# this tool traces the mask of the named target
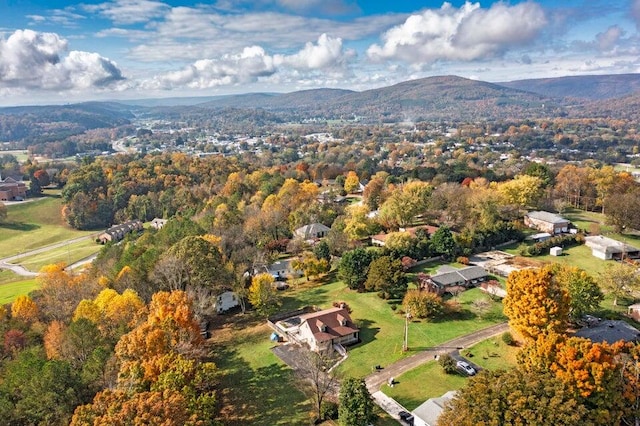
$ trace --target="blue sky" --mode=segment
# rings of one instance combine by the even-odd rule
[[[469,2],[337,0],[214,0],[208,2],[184,0],[88,0],[79,2],[58,0],[0,0],[0,105],[68,102],[93,99],[117,99],[151,97],[202,96],[263,91],[287,91],[323,87],[363,90],[427,76],[451,74],[488,81],[497,81],[570,75],[639,72],[640,62],[640,0],[620,1],[580,0],[551,1]]]

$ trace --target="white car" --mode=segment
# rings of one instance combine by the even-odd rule
[[[472,376],[476,374],[476,370],[470,365],[467,362],[463,361],[457,361],[456,366],[459,370],[463,372],[469,376]]]

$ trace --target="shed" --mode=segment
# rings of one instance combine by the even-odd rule
[[[436,426],[439,417],[447,403],[451,401],[455,397],[456,391],[449,391],[440,397],[429,399],[415,409],[412,413],[414,417],[414,426]]]
[[[550,255],[555,256],[561,256],[563,251],[562,247],[556,246],[550,248]]]
[[[635,320],[635,321],[640,322],[640,303],[635,303],[637,304],[630,305],[628,308],[628,315]]]

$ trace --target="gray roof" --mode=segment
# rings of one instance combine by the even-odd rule
[[[326,233],[330,231],[330,228],[321,223],[311,223],[313,224],[306,225],[295,230],[295,234],[302,237],[306,239],[313,238],[320,233]]]
[[[570,221],[558,215],[549,212],[543,211],[534,211],[526,214],[530,218],[535,219],[549,223],[556,224],[560,224],[569,223]]]
[[[479,266],[469,266],[464,268],[463,268],[441,273],[431,276],[431,280],[436,284],[440,286],[448,286],[464,281],[470,281],[476,279],[483,278],[488,275],[485,269]]]
[[[635,247],[630,245],[611,238],[600,235],[590,236],[585,237],[585,244],[589,247],[598,251],[605,253],[625,253],[636,252],[640,250]]]
[[[575,336],[589,339],[595,343],[605,342],[612,344],[620,340],[628,342],[635,342],[640,341],[640,331],[627,323],[623,321],[609,320],[605,320],[594,326],[582,328],[575,333]]]
[[[442,412],[446,404],[454,398],[456,391],[449,391],[442,396],[437,398],[433,398],[429,399],[415,409],[412,413],[415,417],[419,418],[425,422],[428,426],[436,426],[438,418]]]

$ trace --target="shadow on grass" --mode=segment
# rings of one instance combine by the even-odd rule
[[[321,285],[319,285],[302,292],[298,292],[285,294],[281,298],[282,305],[279,311],[285,311],[299,309],[305,306],[317,306],[325,303],[329,301],[328,292],[327,288]]]
[[[249,424],[256,425],[299,424],[303,425],[309,423],[311,406],[306,396],[296,388],[293,372],[287,367],[279,364],[273,364],[253,370],[248,363],[242,359],[234,349],[226,347],[216,347],[214,359],[222,373],[219,392],[220,408],[220,417],[224,424],[231,425]]]
[[[373,327],[374,322],[366,319],[358,320],[356,325],[361,329],[359,334],[360,338],[360,343],[357,344],[357,346],[363,345],[373,341],[380,330],[380,327]]]
[[[0,224],[0,229],[2,228],[14,230],[19,231],[33,231],[33,230],[41,228],[41,226],[36,224],[30,223],[23,223],[9,222],[1,225]]]

